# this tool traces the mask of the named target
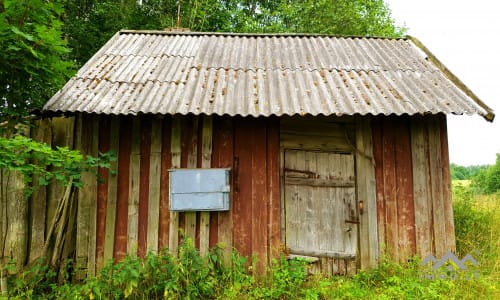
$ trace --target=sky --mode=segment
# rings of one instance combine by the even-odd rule
[[[493,0],[477,0],[473,1],[453,0],[421,0],[417,1],[403,0],[385,0],[392,12],[393,17],[398,25],[405,25],[408,29],[408,34],[417,38],[453,73],[495,112],[496,118],[492,124],[479,116],[448,116],[448,127],[450,162],[465,166],[474,165],[495,164],[496,154],[500,152],[500,4]]]

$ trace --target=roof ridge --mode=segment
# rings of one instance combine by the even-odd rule
[[[205,32],[183,31],[176,31],[154,30],[137,30],[123,29],[119,31],[119,34],[133,34],[166,35],[175,35],[198,36],[222,36],[245,37],[295,37],[299,38],[304,37],[326,37],[344,39],[369,39],[392,40],[409,40],[408,36],[398,37],[370,36],[352,35],[339,35],[319,33],[294,33],[290,32],[274,33],[249,33],[227,32]]]

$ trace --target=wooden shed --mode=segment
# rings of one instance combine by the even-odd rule
[[[79,272],[93,274],[109,259],[119,259],[128,253],[140,255],[166,247],[175,252],[182,238],[191,237],[202,254],[219,242],[228,252],[233,248],[248,257],[257,256],[260,270],[281,252],[313,258],[316,270],[329,274],[344,274],[375,265],[380,255],[386,253],[395,259],[403,260],[414,254],[439,256],[455,248],[454,228],[450,184],[446,114],[478,114],[491,121],[494,113],[450,72],[417,40],[411,37],[396,39],[277,34],[180,33],[155,31],[120,31],[78,71],[78,72],[44,107],[45,115],[70,115],[68,136],[74,134],[75,147],[91,155],[111,150],[117,152],[116,173],[98,170],[104,180],[101,184],[90,175],[76,197],[78,203],[75,238],[76,260]],[[171,210],[172,192],[170,177],[178,169],[229,169],[229,209]],[[201,193],[193,176],[193,192]]]

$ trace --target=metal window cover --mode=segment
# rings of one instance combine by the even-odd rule
[[[170,169],[170,210],[175,211],[224,211],[229,210],[229,201],[230,183],[229,179],[230,169],[226,168],[214,168],[212,169]]]

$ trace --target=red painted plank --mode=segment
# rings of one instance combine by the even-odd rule
[[[105,226],[106,220],[106,212],[108,193],[108,182],[109,174],[108,169],[102,168],[98,168],[98,177],[102,180],[98,185],[97,205],[96,228],[96,260],[98,263],[98,269],[102,266],[104,251]],[[99,152],[104,153],[110,151],[110,118],[101,116],[99,126]]]
[[[243,256],[251,257],[252,255],[252,200],[252,158],[253,124],[246,119],[240,118],[235,118],[235,143],[234,147],[235,155],[234,185],[233,218],[234,222],[233,227],[233,236],[234,246],[239,252]]]
[[[375,167],[376,187],[377,219],[378,233],[379,245],[381,248],[386,245],[385,233],[386,229],[385,222],[385,210],[384,187],[383,160],[382,128],[381,117],[371,119],[373,120],[371,125],[372,129],[373,151],[374,158],[375,162]]]
[[[131,143],[130,134],[132,131],[132,118],[127,116],[122,118],[120,121],[120,130],[119,147],[118,160],[117,183],[117,197],[116,212],[115,235],[115,242],[113,255],[116,260],[119,260],[125,256],[127,252],[127,242],[128,238],[127,234],[128,218],[129,179],[130,167]]]
[[[217,168],[231,168],[231,180],[235,178],[234,169],[234,132],[232,119],[227,117],[219,117],[214,119],[213,132],[213,144],[212,167]],[[232,237],[233,232],[232,229],[232,212],[234,208],[235,190],[234,182],[232,181],[231,186],[230,198],[232,202],[230,205],[230,211],[217,213],[216,217],[211,216],[210,235],[210,247],[214,247],[217,242],[221,242],[225,243],[226,250],[231,248],[233,244]]]
[[[268,257],[278,257],[279,255],[281,239],[280,236],[281,217],[280,204],[280,183],[279,170],[280,148],[280,125],[278,117],[273,117],[268,120],[267,147],[267,167],[268,189],[268,203],[269,217],[268,221],[269,227],[269,248]]]
[[[147,116],[142,118],[141,127],[140,162],[139,198],[138,243],[138,247],[137,252],[139,257],[145,257],[147,250],[147,237],[148,219],[149,197],[149,185],[150,163],[151,140],[152,122],[151,118]]]
[[[161,154],[161,180],[160,193],[159,232],[158,249],[168,248],[169,238],[169,224],[170,220],[169,199],[169,173],[168,171],[171,167],[171,154],[170,150],[171,144],[172,119],[168,115],[163,121],[162,147]]]
[[[396,176],[396,166],[395,155],[396,137],[394,127],[399,125],[393,119],[385,118],[382,122],[383,131],[382,132],[383,154],[383,168],[384,188],[385,210],[386,242],[387,251],[394,259],[399,259],[398,246],[398,225],[397,221],[398,217],[397,204],[397,195],[396,191],[397,187]]]
[[[252,156],[251,177],[252,195],[251,199],[252,233],[252,254],[257,255],[258,259],[256,265],[257,269],[257,273],[262,274],[265,272],[265,268],[267,264],[268,242],[268,207],[267,198],[268,194],[267,189],[267,153],[266,149],[267,139],[267,123],[265,119],[260,118],[255,120],[248,120],[253,125],[252,136]]]
[[[413,191],[413,179],[411,139],[410,135],[409,120],[407,117],[399,117],[395,122],[393,129],[395,132],[396,144],[395,148],[396,178],[397,203],[398,247],[401,251],[400,256],[404,258],[410,257],[416,253],[415,218]]]

